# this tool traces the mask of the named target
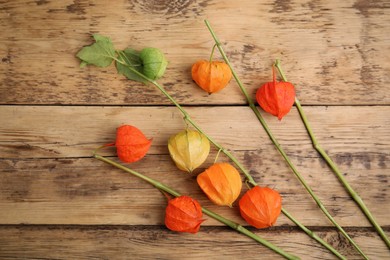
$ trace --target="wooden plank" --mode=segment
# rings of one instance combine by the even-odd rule
[[[184,125],[180,116],[174,108],[136,107],[127,108],[97,107],[35,107],[3,106],[0,110],[1,117],[8,123],[0,127],[1,131],[1,157],[8,157],[12,160],[4,160],[4,198],[3,207],[8,209],[2,218],[7,223],[92,223],[103,224],[107,221],[117,223],[144,223],[145,212],[156,212],[155,205],[161,205],[161,198],[159,193],[153,195],[150,208],[142,209],[133,219],[129,219],[127,202],[140,200],[138,206],[142,208],[145,201],[143,195],[133,198],[121,193],[127,199],[118,201],[118,205],[112,206],[111,196],[103,195],[112,187],[105,185],[95,193],[94,188],[101,176],[94,173],[96,169],[92,169],[93,177],[85,179],[83,184],[78,183],[80,176],[80,169],[92,172],[78,160],[75,167],[71,158],[82,156],[90,156],[92,150],[99,145],[110,142],[115,134],[115,127],[123,123],[131,123],[143,129],[147,136],[154,138],[152,150],[147,157],[153,158],[150,164],[141,162],[135,165],[144,173],[155,172],[155,165],[160,165],[162,174],[176,170],[164,168],[166,163],[173,166],[167,154],[166,141],[169,135],[179,131]],[[307,112],[320,141],[339,165],[353,185],[363,197],[369,200],[369,207],[379,214],[387,212],[378,201],[387,202],[389,197],[388,180],[389,134],[387,113],[387,107],[311,107]],[[311,225],[328,225],[316,206],[308,197],[260,128],[248,109],[243,107],[215,107],[213,108],[189,108],[190,112],[211,135],[220,137],[221,142],[228,147],[234,147],[233,153],[237,155],[259,182],[277,188],[289,198],[285,201],[291,210]],[[314,189],[324,196],[326,205],[332,206],[333,213],[341,218],[344,225],[358,226],[367,224],[361,216],[356,214],[356,208],[339,186],[337,181],[324,163],[313,150],[295,111],[294,111],[281,122],[266,116],[267,120],[292,158]],[[18,161],[23,158],[70,158],[70,166],[56,160],[40,161]],[[30,198],[28,193],[31,186],[23,186],[31,181],[31,169],[36,169],[38,176],[37,183],[32,189],[34,195]],[[51,195],[54,201],[42,194],[42,186],[46,187],[48,183],[57,183]],[[103,194],[96,204],[84,201],[83,196],[88,196]],[[69,208],[75,208],[73,197],[79,198],[77,206],[80,210],[69,216]],[[92,218],[89,213],[92,207],[103,214]],[[51,172],[58,167],[59,180],[50,174],[46,175],[46,171]],[[31,210],[30,201],[37,202],[35,214]],[[148,221],[152,223],[161,223],[158,217]],[[106,155],[115,155],[114,149],[106,151]],[[209,159],[208,165],[214,160],[216,150]],[[24,177],[16,178],[18,171],[22,171]],[[41,212],[47,212],[47,218],[41,218]],[[376,188],[366,189],[367,183]],[[62,216],[68,216],[69,220],[64,220]],[[276,174],[277,178],[267,178]],[[174,183],[175,188],[185,184],[178,185]],[[64,166],[67,173],[62,172]],[[385,219],[385,215],[377,217]],[[93,168],[100,164],[94,163]],[[244,134],[241,129],[247,129]],[[59,185],[61,191],[56,191]],[[217,122],[213,118],[219,118]],[[218,129],[229,129],[224,131]]]
[[[5,123],[0,125],[0,158],[52,158],[90,156],[94,149],[104,144],[114,142],[116,128],[123,124],[134,125],[143,131],[148,138],[153,138],[153,144],[150,150],[150,154],[167,154],[167,141],[170,136],[184,129],[185,125],[180,112],[175,107],[82,107],[30,106],[0,106],[0,119]],[[385,106],[373,107],[346,107],[307,107],[305,110],[320,144],[334,156],[340,156],[339,161],[347,161],[357,159],[366,160],[369,169],[369,157],[378,155],[382,164],[386,165],[386,159],[389,155],[390,139],[390,119],[388,115],[390,111],[390,107]],[[227,149],[234,151],[244,150],[249,151],[263,149],[271,152],[275,149],[251,110],[247,107],[187,107],[188,112],[204,131]],[[263,114],[273,132],[287,152],[295,156],[309,156],[316,157],[317,153],[313,149],[296,109],[292,110],[281,122],[272,116]],[[114,155],[114,149],[108,150],[105,154]]]
[[[318,1],[314,3],[303,1],[290,1],[285,4],[278,1],[215,1],[211,4],[207,1],[161,1],[157,4],[146,1],[123,1],[110,5],[102,0],[91,3],[86,1],[2,1],[0,8],[0,104],[9,104],[170,104],[155,88],[130,82],[117,75],[114,68],[102,69],[93,68],[79,69],[75,54],[83,46],[91,43],[90,33],[98,33],[110,36],[118,48],[124,48],[130,45],[137,49],[150,46],[161,48],[170,62],[165,78],[160,81],[183,104],[244,104],[244,98],[234,82],[219,94],[209,95],[195,86],[190,77],[190,67],[197,59],[208,58],[213,42],[203,22],[203,18],[209,18],[220,38],[235,68],[252,96],[261,84],[271,80],[271,62],[280,57],[289,79],[296,84],[298,95],[303,104],[390,104],[390,93],[388,85],[390,68],[390,10],[386,1]]]
[[[65,159],[22,159],[0,160],[0,224],[77,224],[89,225],[93,224],[136,225],[163,225],[165,203],[165,197],[149,184],[113,167],[91,158]],[[246,166],[250,166],[253,177],[262,185],[274,188],[282,194],[284,207],[296,218],[307,226],[331,226],[330,222],[325,218],[315,203],[288,169],[272,162],[273,155],[265,152],[253,153],[240,152],[238,157]],[[357,207],[329,170],[318,162],[303,163],[299,167],[314,191],[316,192],[331,213],[341,225],[348,227],[366,227],[370,225]],[[132,164],[131,168],[160,181],[182,193],[198,199],[202,205],[240,223],[245,224],[239,215],[237,205],[232,208],[215,206],[209,201],[196,184],[196,173],[191,175],[178,170],[167,155],[152,155],[139,162]],[[375,169],[359,169],[359,161],[352,161],[349,169],[354,169],[346,177],[361,196],[380,224],[389,227],[390,223],[388,218],[390,194],[389,184],[390,176]],[[276,226],[294,226],[283,214],[279,219]],[[203,226],[222,225],[206,216]],[[204,167],[212,163],[213,158],[209,158]],[[247,191],[245,185],[242,192]],[[366,189],[369,183],[371,189]]]
[[[282,259],[281,257],[263,246],[258,244],[238,233],[227,228],[205,228],[196,234],[178,234],[162,228],[154,227],[115,227],[105,226],[101,227],[55,226],[28,226],[12,227],[2,226],[0,230],[0,259],[119,259],[205,259],[236,259],[240,257],[247,259]],[[336,258],[304,234],[290,230],[276,230],[254,231],[259,235],[289,252],[299,256],[303,259],[334,259]],[[389,253],[380,240],[370,231],[353,231],[352,234],[358,243],[371,259],[385,259],[389,257]],[[339,236],[332,230],[318,232],[320,236],[327,240],[349,259],[361,259],[344,240],[339,241]]]

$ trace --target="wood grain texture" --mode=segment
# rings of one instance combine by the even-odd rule
[[[153,144],[150,150],[151,154],[168,154],[167,141],[170,136],[184,129],[186,125],[179,110],[174,107],[135,107],[35,106],[0,106],[0,117],[5,123],[0,126],[0,156],[4,158],[49,158],[90,156],[94,149],[104,144],[114,142],[116,128],[123,124],[134,125],[143,131],[148,138],[153,138]],[[385,106],[373,107],[310,107],[304,108],[312,125],[313,130],[323,147],[332,154],[340,153],[338,161],[347,160],[354,160],[347,158],[354,153],[358,157],[368,157],[378,155],[385,165],[389,155],[390,139],[390,119],[388,115],[390,111],[390,107]],[[204,131],[227,149],[232,150],[263,150],[274,151],[273,145],[251,110],[247,107],[187,107],[186,110]],[[296,156],[304,151],[314,157],[319,156],[313,149],[304,127],[295,108],[281,121],[272,116],[263,113],[265,119],[283,147]]]
[[[106,224],[123,225],[163,225],[165,203],[165,197],[149,184],[117,169],[91,158],[78,159],[65,158],[61,159],[28,159],[22,160],[14,159],[0,160],[0,218],[3,224],[71,224],[102,225]],[[238,157],[244,165],[249,166],[254,178],[262,185],[276,189],[282,194],[284,207],[296,218],[308,226],[328,226],[332,225],[322,214],[315,203],[288,169],[276,164],[272,156],[265,153],[250,153],[240,152]],[[317,192],[331,213],[341,225],[348,227],[369,227],[370,225],[326,166],[319,166],[317,162],[304,164],[299,167],[314,191]],[[162,182],[183,194],[190,195],[199,200],[202,205],[245,225],[239,214],[237,205],[233,208],[215,206],[209,201],[196,184],[196,174],[191,175],[177,170],[168,155],[154,155],[146,157],[142,162],[134,163],[131,168]],[[390,199],[390,190],[387,185],[390,175],[375,174],[375,171],[357,170],[359,163],[354,162],[350,167],[351,173],[346,176],[352,185],[361,196],[381,224],[390,227],[388,220],[389,205],[385,203]],[[282,216],[278,219],[277,226],[294,226],[286,217]],[[209,226],[222,225],[210,218],[201,225]],[[199,172],[212,163],[211,157],[199,171]],[[264,164],[259,162],[253,163],[258,158],[269,163]],[[370,189],[366,189],[366,184],[370,183]],[[366,177],[362,180],[364,172]],[[246,191],[245,186],[242,192]]]
[[[0,227],[0,248],[4,248],[0,253],[0,259],[120,259],[206,259],[236,259],[244,257],[246,259],[283,259],[266,248],[237,233],[226,228],[205,228],[195,235],[174,233],[168,230],[151,227],[93,226],[82,227],[72,226],[59,227],[53,226],[22,226],[18,227]],[[253,231],[260,236],[274,243],[289,252],[299,256],[303,259],[335,259],[335,257],[301,233],[285,229],[270,231]],[[368,256],[372,259],[384,259],[389,256],[388,251],[381,245],[381,241],[370,231],[352,231],[351,234],[362,247],[369,252]],[[348,245],[332,230],[319,231],[319,235],[328,241],[349,259],[360,259]],[[294,241],[300,241],[299,245]]]
[[[151,193],[152,199],[144,197],[143,193],[129,194],[123,193],[100,169],[101,163],[81,160],[76,157],[90,157],[92,150],[103,144],[112,142],[115,137],[115,128],[125,123],[134,125],[143,130],[148,138],[153,138],[153,144],[146,161],[136,163],[134,167],[161,180],[167,180],[174,187],[187,187],[180,192],[199,195],[201,191],[183,182],[189,178],[193,181],[194,176],[190,176],[176,183],[176,176],[161,179],[160,175],[178,173],[169,157],[166,144],[169,137],[185,127],[181,116],[174,107],[81,107],[1,106],[0,116],[8,123],[0,127],[1,139],[0,154],[2,158],[9,158],[2,161],[4,169],[3,180],[3,207],[8,209],[2,217],[4,223],[103,224],[108,221],[118,224],[161,224],[161,212],[156,215],[156,205],[160,205],[157,211],[161,211],[161,197],[159,193]],[[338,164],[348,179],[376,213],[384,225],[388,225],[385,217],[390,207],[377,202],[387,202],[389,197],[389,153],[390,139],[387,107],[320,107],[311,107],[306,109],[319,140]],[[286,196],[285,203],[310,225],[329,225],[283,161],[248,108],[242,107],[189,107],[188,111],[204,130],[237,156],[251,172],[257,181],[278,189]],[[356,213],[357,209],[324,162],[313,149],[296,111],[292,111],[282,122],[265,115],[266,119],[295,164],[313,187],[331,208],[343,225],[354,226],[369,225],[363,217]],[[129,200],[136,203],[137,214],[129,217]],[[112,205],[111,197],[117,192],[126,199],[118,199],[118,205]],[[64,217],[69,208],[75,206],[81,211],[73,211],[74,215]],[[111,147],[101,153],[110,156],[115,156],[115,150]],[[213,162],[216,153],[215,148],[204,168]],[[40,189],[48,184],[53,184],[53,191]],[[90,196],[97,200],[96,204],[83,198]],[[95,217],[91,219],[88,213],[91,207],[96,207],[92,211]],[[35,169],[37,175],[33,182],[31,169]],[[42,211],[47,211],[48,217],[42,218]],[[370,183],[372,189],[365,189],[366,183]],[[30,212],[32,205],[36,205],[36,210]],[[53,158],[50,160],[34,160],[41,158]],[[42,203],[34,204],[35,198]],[[19,158],[31,158],[24,161]],[[222,155],[220,160],[227,160]]]
[[[103,105],[144,104],[170,104],[155,88],[131,82],[118,75],[113,67],[105,69],[92,68],[80,69],[75,55],[80,48],[91,43],[90,34],[97,33],[110,36],[118,48],[122,49],[128,46],[138,49],[148,46],[161,47],[170,62],[166,75],[160,82],[183,104],[241,104],[246,103],[235,82],[217,95],[208,95],[195,86],[190,77],[190,67],[198,59],[208,58],[213,42],[203,22],[205,18],[209,19],[220,38],[235,68],[252,95],[261,84],[271,80],[271,65],[274,59],[280,58],[289,79],[296,85],[299,98],[303,104],[390,104],[390,93],[388,85],[390,72],[390,8],[387,1],[325,1],[321,0],[303,1],[207,1],[203,0],[161,1],[120,1],[110,5],[105,1],[68,0],[64,1],[1,1],[0,12],[0,72],[0,104],[99,104]]]

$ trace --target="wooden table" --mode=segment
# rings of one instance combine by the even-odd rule
[[[195,60],[208,58],[214,42],[203,21],[209,19],[233,65],[252,98],[260,85],[272,79],[271,64],[279,58],[289,80],[295,84],[297,93],[319,142],[339,166],[346,178],[364,200],[386,232],[390,236],[390,116],[390,15],[389,2],[385,0],[371,1],[222,1],[190,0],[160,1],[14,0],[0,3],[0,259],[279,259],[279,255],[208,217],[197,234],[174,233],[164,226],[165,197],[156,189],[139,179],[93,158],[91,153],[96,147],[114,141],[116,128],[123,124],[135,125],[149,138],[153,138],[153,145],[144,159],[127,166],[167,184],[184,194],[190,194],[203,205],[245,226],[239,215],[238,208],[219,207],[212,204],[196,185],[195,175],[213,163],[218,150],[213,148],[205,164],[193,174],[182,173],[175,167],[168,153],[167,138],[186,127],[181,114],[155,87],[130,81],[117,74],[114,66],[102,69],[94,67],[79,69],[79,61],[75,56],[81,47],[92,43],[91,34],[97,33],[111,37],[118,50],[129,46],[139,50],[147,46],[161,48],[170,62],[165,75],[159,82],[184,107],[203,130],[232,153],[250,172],[261,185],[274,188],[282,194],[284,207],[295,217],[350,259],[360,259],[359,255],[327,219],[299,182],[272,143],[248,106],[235,81],[219,93],[208,95],[191,81],[190,69]],[[292,110],[282,121],[260,111],[292,161],[341,226],[351,235],[371,259],[390,259],[390,252],[324,161],[314,149],[294,106]],[[259,230],[248,227],[253,232],[303,259],[335,259],[333,255],[299,229],[282,214],[273,228]],[[117,161],[115,149],[110,147],[100,153]],[[218,161],[229,161],[225,156],[220,155]]]

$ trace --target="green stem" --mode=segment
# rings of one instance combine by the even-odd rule
[[[254,106],[255,108],[254,103],[247,92],[245,88],[242,87],[243,85],[241,81],[234,70],[233,71],[232,66],[223,49],[220,42],[214,32],[211,26],[207,20],[205,20],[205,23],[209,30],[215,42],[215,47],[216,45],[220,53],[224,60],[231,70],[233,76],[239,86],[247,101],[250,107]]]
[[[216,45],[214,45],[211,52],[209,59],[210,64],[211,63],[213,58],[214,50],[215,52]]]
[[[286,210],[282,208],[282,210],[283,214],[291,220],[306,233],[312,238],[314,239],[330,251],[336,256],[340,259],[346,260],[347,258],[342,255],[333,247],[322,239],[314,232],[307,228],[299,222],[297,221],[293,221],[295,220]]]
[[[237,75],[225,53],[216,35],[207,20],[205,20],[206,25],[208,28],[223,58],[230,68],[235,79],[238,85],[245,97],[250,107],[255,114],[261,124],[275,146],[292,170],[295,175],[311,196],[323,212],[328,218],[337,228],[354,246],[365,259],[368,259],[359,247],[337,222],[333,218],[317,196],[312,190],[305,180],[298,171],[276,139],[273,135],[270,129],[258,110],[255,106],[254,102],[248,94],[242,83]],[[308,233],[307,230],[303,229],[308,235],[315,239],[322,244],[324,243],[312,236],[311,232]],[[338,251],[330,250],[334,253]],[[330,244],[327,248],[331,247]]]
[[[120,169],[132,174],[133,175],[151,184],[155,187],[160,190],[168,193],[173,196],[177,197],[181,195],[180,194],[174,190],[166,186],[155,180],[135,171],[120,164],[98,154],[94,153],[93,156],[97,159],[113,166]]]
[[[202,212],[211,217],[222,223],[243,234],[274,251],[287,259],[299,259],[299,257],[290,254],[281,249],[264,239],[258,236],[244,227],[237,223],[225,218],[220,215],[209,210],[203,207],[202,208]],[[149,183],[161,191],[163,191],[173,196],[177,197],[182,196],[178,192],[167,186],[155,180],[122,165],[109,159],[95,153],[92,155],[97,159],[129,173]]]
[[[232,161],[233,161],[246,177],[246,182],[254,186],[258,185],[250,174],[240,162],[228,151],[215,141],[209,136],[193,121],[189,115],[179,103],[177,103],[175,99],[165,91],[165,89],[155,81],[151,80],[141,73],[135,70],[129,65],[114,57],[113,57],[116,61],[126,66],[136,74],[154,85],[175,105],[180,111],[183,115],[185,120],[193,126],[197,130],[206,136],[211,143],[221,151]],[[317,236],[313,236],[313,232],[308,229],[297,220],[289,214],[285,215],[294,223],[301,227],[305,227],[303,231],[322,245],[326,245],[326,248],[333,248],[323,240]],[[331,251],[341,259],[346,259],[342,256],[334,248]],[[258,112],[252,101],[252,108]],[[285,209],[283,213],[288,213]],[[225,54],[224,59],[227,59]],[[237,78],[237,79],[239,83],[239,79]]]
[[[390,247],[390,241],[381,227],[377,222],[374,217],[358,194],[351,186],[337,166],[322,147],[319,144],[314,134],[298,98],[295,98],[295,104],[302,120],[307,131],[311,139],[313,146],[319,153],[327,163],[347,190],[352,198],[358,205],[371,223],[374,227],[389,249]],[[287,81],[286,77],[281,67],[279,60],[276,60],[275,65],[279,72],[281,76],[283,81]]]

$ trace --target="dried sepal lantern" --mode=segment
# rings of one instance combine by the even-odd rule
[[[198,167],[205,161],[209,154],[210,149],[210,145],[209,141],[205,135],[195,130],[186,129],[170,137],[168,143],[168,148],[170,155],[172,159],[180,170],[191,172]]]
[[[203,172],[197,176],[197,180],[198,184],[203,191],[211,201],[218,205],[227,206],[232,206],[233,202],[237,199],[240,194],[242,186],[241,178],[239,173],[231,164],[227,163],[216,163],[211,166]]]
[[[165,224],[168,229],[179,232],[196,233],[199,231],[201,223],[203,222],[202,216],[203,216],[201,207],[198,201],[188,196],[181,196],[169,200],[166,208],[165,217]]]
[[[226,87],[232,77],[232,73],[229,67],[225,62],[219,61],[214,61],[200,60],[193,64],[191,71],[192,75],[192,78],[198,86],[210,94],[217,92]]]
[[[281,212],[281,206],[282,200],[280,194],[276,191],[272,189],[267,187],[263,187],[255,186],[244,194],[239,201],[239,205],[240,213],[247,223],[257,228],[266,228],[274,225],[277,219]]]

